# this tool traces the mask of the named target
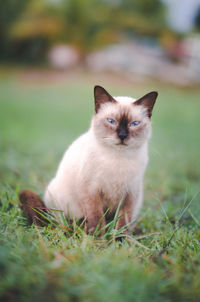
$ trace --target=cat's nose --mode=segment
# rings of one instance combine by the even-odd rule
[[[121,140],[125,140],[123,139],[127,138],[128,134],[125,132],[119,132],[118,135]]]

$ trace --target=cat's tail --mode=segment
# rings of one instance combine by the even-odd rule
[[[18,196],[21,203],[21,207],[27,219],[29,224],[33,224],[32,223],[42,226],[47,225],[47,224],[42,213],[46,212],[44,203],[40,197],[35,193],[33,191],[27,190],[23,190],[25,191],[20,192]]]

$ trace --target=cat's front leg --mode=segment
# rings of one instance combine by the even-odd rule
[[[119,211],[119,217],[120,217],[117,223],[116,227],[118,230],[127,225],[127,228],[122,232],[129,235],[129,231],[131,228],[130,224],[135,216],[135,208],[137,208],[137,204],[140,202],[139,199],[139,192],[137,192],[137,194],[128,193],[123,201]]]
[[[94,232],[99,224],[99,226],[98,230],[99,230],[105,226],[105,218],[104,216],[102,202],[100,197],[98,193],[90,196],[89,195],[85,196],[83,204],[85,216],[87,223],[87,227],[88,233],[94,233]],[[100,234],[104,234],[105,230],[104,230],[100,232],[102,233]]]

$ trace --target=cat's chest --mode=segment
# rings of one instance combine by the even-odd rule
[[[110,170],[102,171],[102,174],[99,173],[97,180],[98,190],[103,193],[103,202],[106,204],[113,204],[117,202],[117,203],[122,199],[123,199],[129,190],[131,183],[129,180],[128,173],[122,170],[113,168],[114,169]]]
[[[103,157],[98,161],[97,162],[97,166],[98,170],[97,175],[103,179],[104,179],[109,182],[109,180],[112,181],[121,183],[124,182],[128,183],[144,169],[144,167],[146,160],[144,157],[138,156],[134,158],[130,157],[125,157],[111,156],[109,157]]]
[[[99,168],[97,169],[96,174],[95,181],[98,188],[103,194],[104,202],[108,203],[114,203],[118,202],[125,197],[125,196],[131,189],[134,185],[134,183],[142,173],[140,172],[144,169],[142,168],[140,160],[135,161],[128,159],[122,159],[108,158],[110,159],[105,159],[99,164]]]
[[[103,161],[102,164],[98,170],[97,177],[100,180],[104,183],[109,183],[110,185],[115,184],[120,184],[129,182],[129,178],[131,174],[132,176],[136,173],[137,167],[131,163],[118,161],[110,159],[110,160]]]

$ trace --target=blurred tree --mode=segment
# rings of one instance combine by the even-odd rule
[[[195,23],[195,27],[198,32],[200,31],[200,9],[199,9],[196,15]]]
[[[61,36],[62,29],[63,25],[60,17],[57,13],[56,8],[44,1],[38,0],[31,0],[24,10],[23,14],[21,15],[19,19],[14,22],[10,28],[9,34],[13,41],[14,45],[14,55],[18,57],[18,59],[25,60],[31,62],[38,61],[44,59],[47,50],[50,45],[56,40],[58,41]]]
[[[19,0],[21,1],[15,0],[0,0],[0,58],[3,59],[10,58],[12,55],[12,48],[13,50],[12,43],[12,39],[10,39],[9,34],[9,29],[12,24],[18,19],[23,11],[30,1],[31,0]]]
[[[101,1],[93,0],[70,0],[62,2],[62,14],[65,21],[65,34],[66,41],[76,47],[84,58],[88,52],[106,44],[111,43],[116,40],[117,34],[115,30],[111,27],[110,18],[110,7]]]
[[[116,18],[113,18],[114,24],[117,28],[121,28],[125,32],[132,34],[137,34],[140,36],[149,36],[156,37],[160,35],[162,31],[166,26],[165,19],[165,6],[161,0],[123,0],[118,1],[118,5],[115,5],[113,11],[113,15]]]

